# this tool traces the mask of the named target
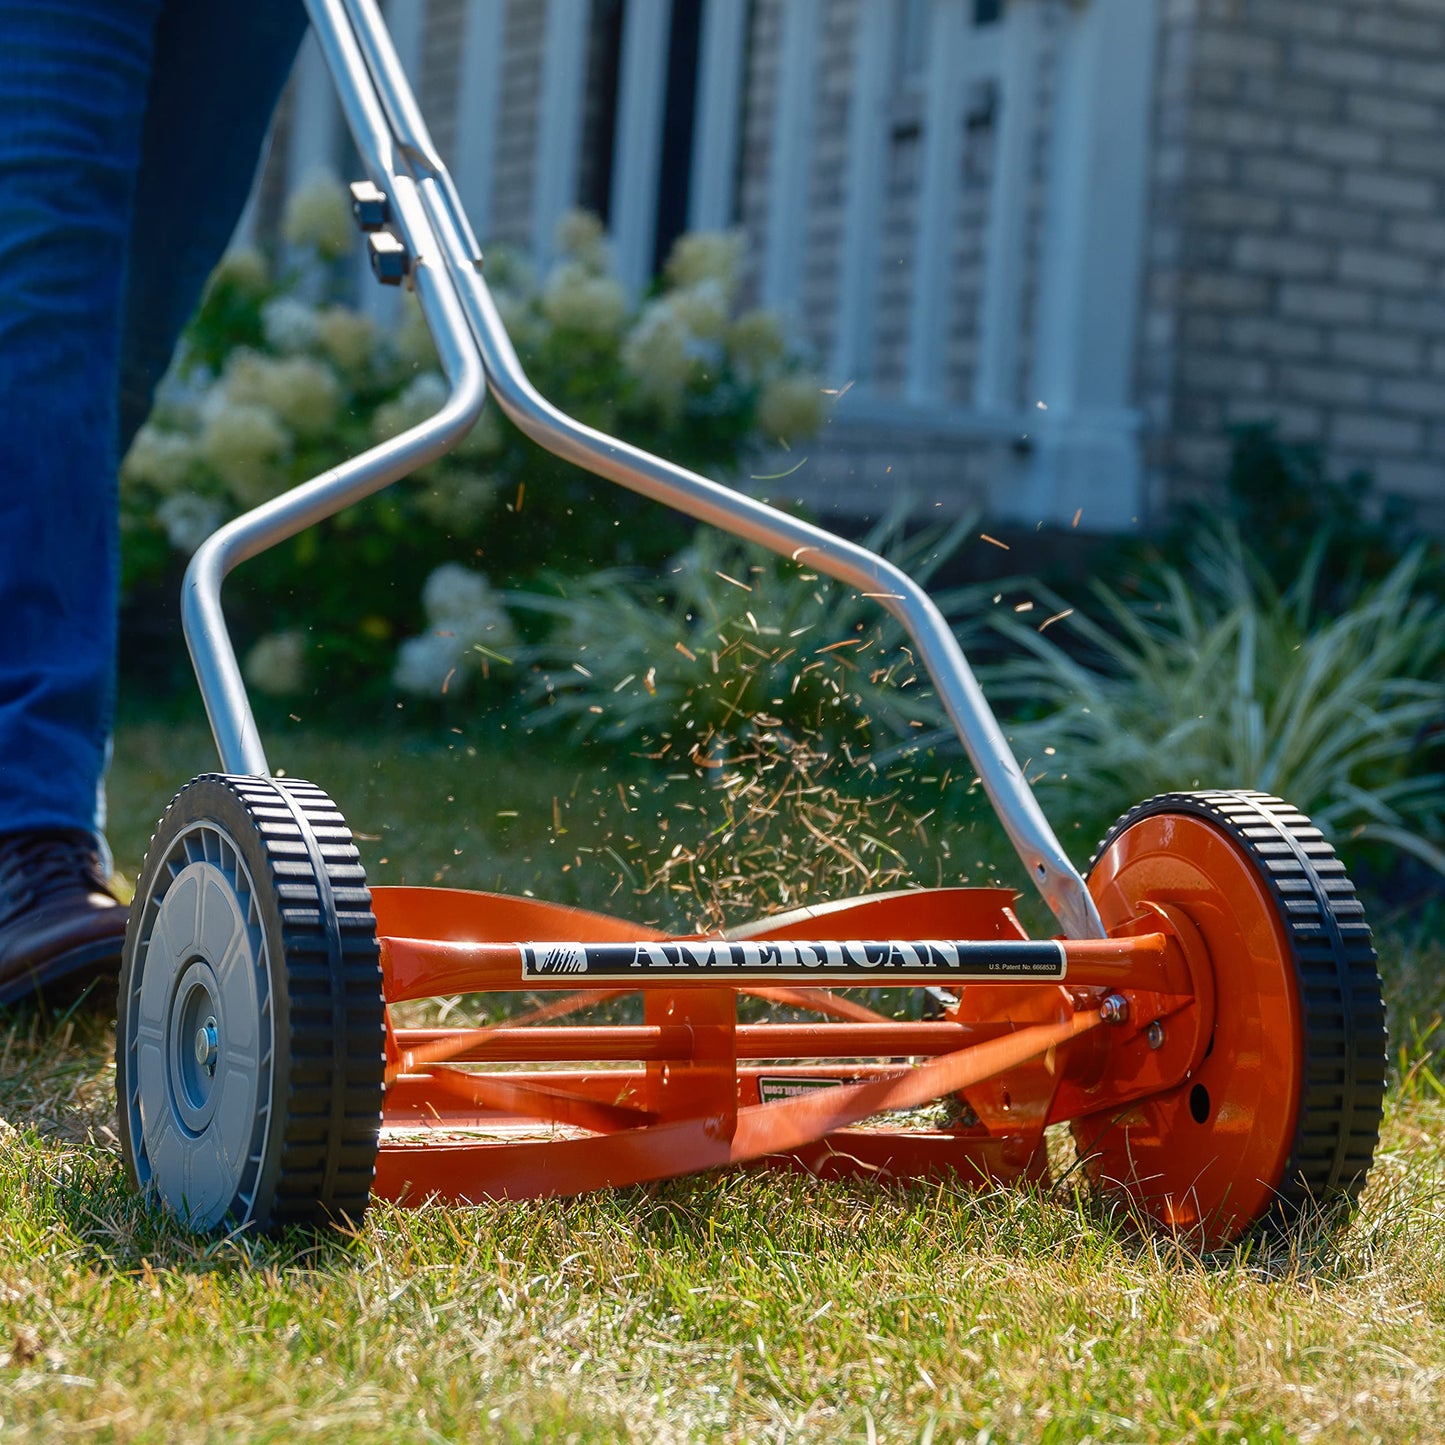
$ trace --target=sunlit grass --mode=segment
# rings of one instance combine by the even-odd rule
[[[0,1022],[0,1428],[4,1440],[678,1440],[1409,1441],[1445,1438],[1445,1102],[1434,1027],[1445,998],[1445,959],[1427,939],[1405,938],[1385,955],[1398,1067],[1376,1168],[1357,1220],[1339,1236],[1311,1225],[1202,1259],[1166,1235],[1141,1233],[1078,1191],[1077,1173],[1054,1190],[898,1189],[747,1170],[573,1200],[404,1211],[379,1205],[354,1235],[195,1239],[145,1207],[125,1185],[114,1135],[112,1024],[83,1006],[66,1019],[21,1010]],[[268,739],[274,763],[331,789],[361,834],[372,879],[531,889],[641,918],[690,908],[667,897],[687,870],[672,859],[673,838],[718,850],[726,827],[747,829],[750,803],[695,777],[655,795],[642,770],[615,759],[592,766],[498,738],[322,738],[299,731]],[[123,728],[111,793],[120,867],[134,874],[153,816],[189,774],[214,766],[203,726],[150,723]],[[923,826],[862,866],[923,870],[945,836],[958,859],[972,836]],[[799,828],[741,838],[744,848],[794,849],[812,834]],[[835,850],[838,870],[818,886],[857,882]],[[861,813],[848,813],[838,831],[852,844]],[[678,801],[712,810],[700,829]],[[866,806],[813,794],[820,807]]]
[[[8,1438],[373,1439],[879,1439],[1165,1440],[1434,1439],[1445,1429],[1445,1103],[1420,1078],[1394,1102],[1362,1215],[1342,1238],[1304,1230],[1201,1260],[1166,1237],[1141,1236],[1069,1194],[827,1184],[792,1174],[734,1173],[566,1201],[404,1211],[379,1206],[354,1238],[297,1233],[277,1241],[193,1239],[144,1208],[125,1186],[109,1128],[108,1027],[88,1019],[71,1031],[12,1026],[0,1130],[0,1316],[9,1362],[0,1364],[0,1409]]]

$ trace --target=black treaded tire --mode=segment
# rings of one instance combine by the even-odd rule
[[[1378,1143],[1387,1073],[1385,1016],[1376,956],[1362,907],[1343,866],[1325,837],[1303,814],[1279,798],[1253,790],[1166,793],[1142,803],[1120,816],[1098,847],[1089,867],[1090,877],[1118,838],[1140,821],[1168,814],[1197,818],[1226,836],[1245,859],[1272,902],[1287,942],[1298,997],[1301,1031],[1299,1104],[1283,1174],[1274,1189],[1272,1206],[1253,1223],[1278,1227],[1291,1225],[1302,1216],[1347,1214],[1359,1198]],[[1240,1002],[1221,995],[1216,1004],[1216,1037],[1224,1012]]]
[[[130,1179],[195,1229],[244,1227],[269,1234],[287,1226],[362,1219],[374,1177],[384,1093],[385,1015],[375,918],[360,858],[341,812],[320,788],[301,780],[203,774],[180,790],[157,825],[136,890],[122,961],[117,1031],[117,1083],[121,1147]]]

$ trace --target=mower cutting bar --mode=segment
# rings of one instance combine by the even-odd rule
[[[396,1029],[394,1041],[402,1057],[453,1038],[466,1046],[447,1056],[451,1062],[616,1062],[620,1061],[687,1062],[700,1054],[699,1043],[708,1030],[731,1036],[738,1059],[855,1058],[940,1055],[1008,1032],[1015,1026],[1007,1022],[977,1024],[893,1021],[877,1024],[780,1024],[740,1025],[730,1031],[719,1025],[686,1024],[507,1028],[479,1030],[468,1040],[465,1032],[440,1029]]]

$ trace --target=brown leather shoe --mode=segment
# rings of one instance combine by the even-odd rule
[[[61,830],[0,835],[0,1006],[6,1005],[63,979],[71,981],[117,973],[129,910],[110,891],[94,839],[83,831]]]

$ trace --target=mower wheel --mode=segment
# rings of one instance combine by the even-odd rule
[[[1172,1227],[1199,1232],[1208,1247],[1227,1243],[1259,1223],[1288,1224],[1314,1211],[1330,1218],[1353,1207],[1372,1162],[1381,1122],[1386,1070],[1386,1033],[1380,981],[1369,929],[1352,885],[1330,845],[1302,814],[1277,798],[1253,790],[1159,795],[1123,815],[1100,844],[1087,881],[1107,928],[1117,928],[1151,902],[1178,908],[1202,935],[1214,975],[1215,1025],[1204,1059],[1184,1084],[1123,1109],[1079,1119],[1073,1131],[1088,1172],[1106,1190],[1122,1191],[1145,1211]]]
[[[321,789],[300,780],[204,775],[181,789],[157,825],[132,905],[121,970],[117,1033],[117,1080],[121,1145],[130,1179],[193,1228],[246,1227],[264,1232],[345,1217],[358,1222],[367,1206],[377,1156],[384,1082],[385,1015],[375,921],[360,859],[345,821]]]

